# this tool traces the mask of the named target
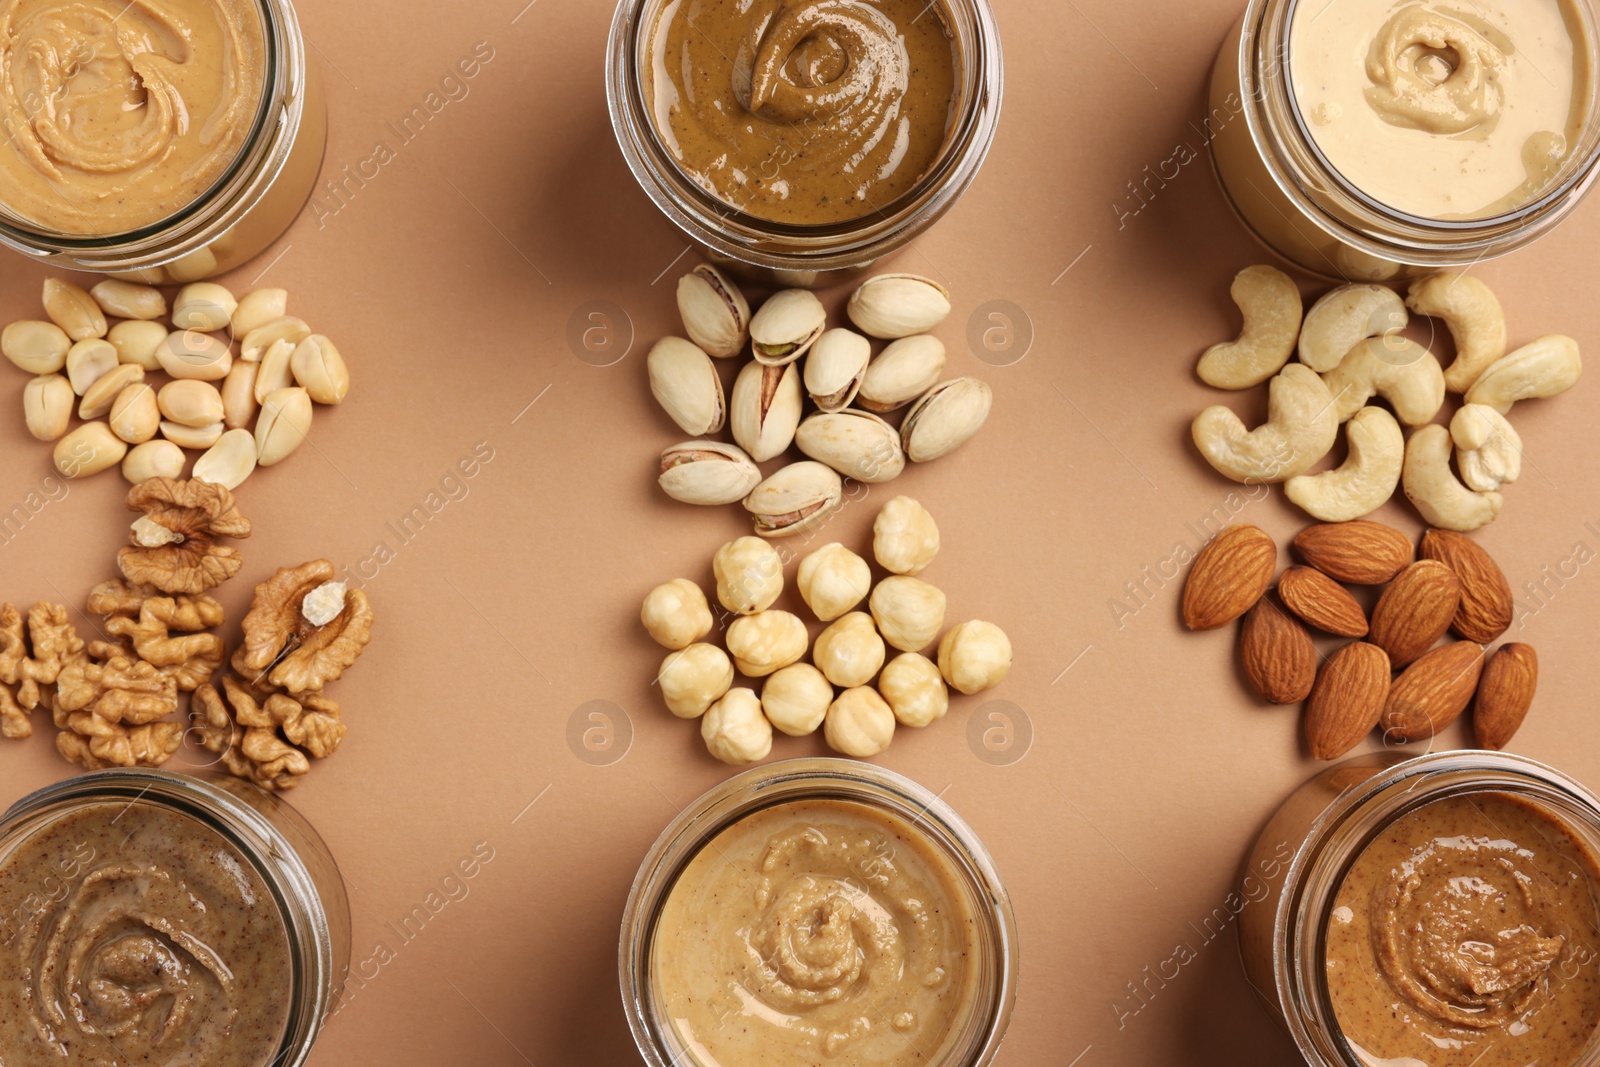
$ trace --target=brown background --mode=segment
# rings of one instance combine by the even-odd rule
[[[243,546],[248,567],[224,596],[236,621],[252,584],[282,565],[321,555],[355,569],[384,542],[392,552],[367,584],[380,624],[367,656],[334,690],[353,726],[345,748],[292,796],[328,838],[350,883],[358,961],[384,941],[395,954],[327,1027],[315,1063],[636,1064],[617,994],[614,957],[619,918],[636,863],[675,811],[730,772],[705,756],[695,729],[666,715],[649,685],[659,656],[635,618],[644,591],[674,575],[707,580],[712,549],[744,529],[736,510],[693,510],[664,499],[652,483],[654,453],[680,435],[649,400],[641,360],[651,340],[677,328],[671,285],[692,258],[626,173],[604,113],[602,58],[611,5],[593,0],[498,0],[450,7],[400,0],[384,8],[304,0],[301,17],[327,82],[332,128],[325,178],[389,145],[396,155],[373,180],[305,215],[277,246],[228,281],[288,287],[292,310],[338,341],[356,378],[350,402],[320,416],[309,448],[240,489],[258,533]],[[1202,153],[1141,206],[1128,186],[1201,145],[1193,121],[1214,51],[1237,12],[1236,3],[998,2],[1009,73],[1004,121],[990,162],[960,206],[896,266],[947,280],[956,311],[942,328],[954,372],[982,374],[997,394],[990,427],[963,451],[895,482],[938,516],[946,547],[927,576],[949,592],[952,618],[989,617],[1012,633],[1018,665],[999,692],[1033,736],[1021,759],[1001,767],[978,758],[966,728],[983,699],[959,699],[946,720],[920,733],[903,730],[882,762],[941,792],[986,840],[1011,888],[1023,942],[1021,995],[1000,1064],[1281,1063],[1294,1054],[1243,983],[1231,932],[1207,942],[1205,920],[1224,904],[1247,844],[1282,795],[1311,772],[1292,712],[1261,706],[1241,686],[1228,633],[1186,636],[1176,623],[1177,583],[1151,578],[1232,490],[1187,445],[1189,418],[1219,398],[1192,378],[1196,352],[1235,330],[1227,281],[1260,254],[1228,214]],[[1530,463],[1499,522],[1478,537],[1501,560],[1527,610],[1519,637],[1539,646],[1545,678],[1536,711],[1512,747],[1600,785],[1592,632],[1600,582],[1569,560],[1577,543],[1600,544],[1600,468],[1593,459],[1596,386],[1517,409]],[[0,597],[81,600],[110,569],[125,523],[119,477],[107,473],[50,504],[0,543]],[[1537,248],[1480,269],[1507,306],[1513,343],[1561,330],[1592,348],[1591,299],[1600,207],[1592,204]],[[1015,303],[1034,332],[1025,359],[987,366],[964,339],[969,317],[993,299]],[[48,449],[25,437],[19,415],[0,421],[0,505],[19,503],[49,475]],[[45,731],[0,748],[4,803],[67,773]],[[390,929],[483,841],[495,858],[412,942]],[[391,129],[482,41],[494,56],[409,144]],[[609,766],[568,746],[569,722],[590,701],[603,701],[632,746]],[[481,441],[494,456],[407,544],[393,530]],[[569,322],[593,300],[620,308],[615,365],[568,344]],[[38,317],[39,271],[5,257],[0,317]],[[1274,492],[1238,512],[1285,538],[1305,521]],[[866,550],[874,503],[838,515],[825,535]],[[1141,1003],[1128,992],[1183,944],[1196,956]],[[0,402],[16,413],[24,376],[6,372]],[[788,740],[774,755],[817,754],[821,740]],[[1392,504],[1383,517],[1419,531],[1414,513]]]

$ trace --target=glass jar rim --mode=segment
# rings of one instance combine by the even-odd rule
[[[177,258],[197,234],[202,234],[239,206],[247,209],[249,202],[260,197],[283,164],[282,154],[272,160],[276,134],[284,124],[272,122],[276,111],[285,110],[290,130],[297,129],[303,98],[306,59],[303,39],[291,0],[252,0],[263,23],[264,58],[260,96],[246,136],[232,162],[205,191],[177,211],[136,229],[108,234],[72,234],[49,229],[14,215],[0,203],[0,241],[26,254],[99,254],[138,253],[174,242],[183,242],[186,247],[163,259]]]
[[[767,220],[737,209],[694,183],[663,144],[647,106],[641,52],[653,27],[641,17],[664,0],[618,0],[608,37],[607,100],[613,130],[628,167],[651,200],[680,229],[718,253],[756,267],[794,271],[826,271],[849,267],[896,249],[940,217],[971,184],[992,146],[1003,99],[1003,59],[998,28],[989,0],[941,0],[953,13],[964,13],[971,22],[971,33],[963,36],[959,24],[951,29],[956,40],[970,39],[970,54],[963,50],[964,86],[939,159],[913,188],[883,208],[851,220],[819,225],[796,225]]]
[[[1600,841],[1600,798],[1568,775],[1539,761],[1512,753],[1483,750],[1454,750],[1430,753],[1379,766],[1372,775],[1345,788],[1315,820],[1289,863],[1274,919],[1272,949],[1275,992],[1290,1034],[1307,1064],[1317,1067],[1361,1067],[1358,1061],[1346,1058],[1332,1036],[1338,1033],[1322,965],[1327,924],[1334,906],[1334,897],[1351,865],[1384,828],[1422,806],[1452,796],[1487,792],[1519,795],[1557,809],[1559,816],[1584,823]],[[1374,805],[1383,806],[1375,823],[1356,825],[1363,817],[1372,818]],[[1355,764],[1371,757],[1359,757],[1348,762]]]
[[[292,970],[288,1014],[273,1067],[298,1067],[305,1062],[333,1002],[338,976],[334,974],[334,955],[328,915],[313,878],[297,848],[266,816],[227,790],[196,776],[161,769],[117,768],[83,773],[40,788],[16,801],[0,815],[0,845],[14,834],[32,835],[60,816],[89,806],[113,802],[157,805],[196,821],[225,840],[261,877],[284,924]],[[304,828],[321,842],[307,823]]]
[[[1016,924],[1009,895],[984,844],[967,823],[941,797],[908,778],[885,768],[838,757],[793,758],[749,769],[717,785],[681,809],[655,841],[637,871],[624,912],[619,945],[619,982],[630,1029],[639,1050],[651,1067],[682,1067],[682,1060],[663,1058],[648,1010],[648,990],[654,929],[660,910],[685,867],[718,833],[756,812],[783,803],[811,799],[833,799],[863,803],[892,813],[923,833],[961,871],[981,919],[987,920],[993,980],[980,1041],[960,1067],[983,1067],[993,1060],[1003,1039],[1015,1001],[1018,972]]]

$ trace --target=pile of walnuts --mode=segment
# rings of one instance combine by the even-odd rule
[[[216,629],[225,623],[224,609],[209,591],[238,573],[244,561],[228,540],[249,537],[251,526],[226,488],[212,483],[160,478],[138,484],[128,494],[128,507],[139,514],[117,559],[123,577],[98,584],[88,596],[85,618],[95,617],[96,638],[84,641],[66,604],[38,603],[25,615],[9,603],[0,608],[0,736],[18,739],[33,735],[32,711],[42,708],[51,713],[61,756],[88,769],[161,766],[176,752],[190,729],[228,772],[272,789],[291,789],[310,768],[310,759],[331,756],[346,734],[339,707],[322,690],[355,662],[370,639],[373,616],[366,596],[333,580],[334,566],[324,559],[282,570],[258,586],[243,625],[243,641],[230,658]],[[181,694],[192,694],[187,724],[179,717]]]

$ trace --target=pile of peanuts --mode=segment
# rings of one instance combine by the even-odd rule
[[[288,313],[285,289],[259,288],[240,298],[214,281],[186,285],[176,293],[169,318],[167,296],[152,286],[107,278],[88,291],[62,278],[45,280],[42,301],[47,319],[12,322],[0,334],[0,353],[34,377],[23,391],[26,425],[36,440],[55,442],[54,465],[65,478],[81,478],[119,465],[128,481],[137,484],[154,477],[181,478],[189,461],[184,450],[200,451],[190,477],[235,489],[259,466],[272,466],[291,455],[309,435],[314,404],[338,405],[347,396],[351,380],[345,362],[331,341]]]
[[[1010,671],[1013,650],[1005,632],[982,619],[964,622],[943,633],[946,594],[916,576],[931,563],[940,546],[939,531],[927,509],[911,497],[899,496],[884,504],[874,524],[873,554],[888,576],[875,583],[868,562],[839,542],[823,545],[801,559],[796,580],[799,593],[816,618],[827,625],[812,644],[806,623],[797,615],[773,607],[784,588],[784,559],[769,541],[749,535],[723,545],[712,558],[718,602],[733,616],[725,635],[727,650],[703,640],[715,624],[706,596],[696,582],[680,578],[655,587],[645,598],[640,618],[654,640],[670,650],[656,678],[669,711],[680,718],[700,720],[702,736],[713,757],[738,766],[768,757],[775,731],[802,737],[821,728],[830,749],[862,759],[888,749],[897,725],[922,728],[947,714],[951,687],[968,696],[996,687]],[[744,677],[765,679],[761,693],[734,685],[735,670]],[[938,639],[936,661],[921,653]],[[886,663],[886,643],[902,653]],[[866,599],[869,611],[855,610]]]

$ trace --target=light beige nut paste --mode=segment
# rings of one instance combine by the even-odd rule
[[[809,800],[782,804],[750,815],[722,831],[691,860],[673,886],[656,925],[652,950],[653,981],[674,1027],[701,1067],[802,1067],[830,1061],[879,1067],[917,1067],[936,1062],[974,1000],[976,921],[949,861],[918,830],[893,815],[856,802]]]
[[[1590,64],[1591,31],[1578,0],[1473,0],[1464,3],[1379,0],[1299,0],[1290,30],[1290,73],[1294,96],[1313,140],[1331,165],[1359,190],[1388,207],[1429,219],[1482,218],[1510,211],[1543,195],[1587,122],[1595,73]]]
[[[252,0],[0,0],[0,204],[26,222],[75,236],[124,234],[170,217],[198,200],[232,165],[246,141],[263,91],[265,42],[261,14]]]

